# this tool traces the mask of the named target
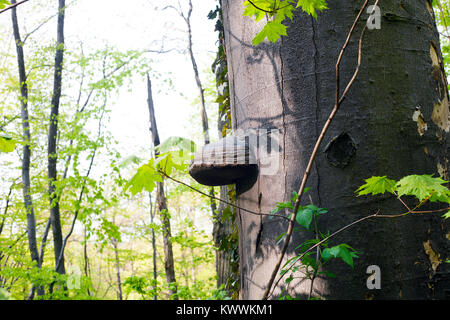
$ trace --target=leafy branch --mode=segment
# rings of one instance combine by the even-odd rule
[[[8,0],[0,0],[0,14],[1,14],[24,3],[28,1],[30,0],[23,0],[16,3],[11,4]]]
[[[257,34],[253,40],[253,45],[256,45],[264,41],[266,38],[270,41],[274,43],[282,36],[287,36],[287,26],[282,23],[287,17],[292,21],[294,17],[293,13],[300,8],[305,12],[317,19],[317,11],[321,11],[327,9],[326,0],[248,0],[243,3],[245,8],[243,16],[254,17],[257,22],[261,20],[262,18],[267,17],[267,22],[261,31]]]
[[[410,175],[404,177],[397,182],[384,176],[376,176],[366,179],[364,184],[356,190],[357,196],[376,196],[387,192],[392,194],[407,208],[407,212],[396,214],[380,214],[380,209],[375,213],[359,219],[339,229],[330,235],[324,237],[319,241],[311,241],[315,244],[310,245],[311,239],[297,247],[308,247],[298,255],[288,260],[284,266],[290,263],[289,268],[282,270],[281,275],[273,285],[273,289],[268,297],[272,296],[274,291],[278,284],[284,277],[289,269],[294,269],[297,262],[304,262],[303,259],[313,250],[327,243],[328,241],[349,228],[369,219],[378,218],[388,218],[390,219],[403,217],[410,214],[428,214],[448,211],[442,217],[446,219],[450,218],[450,207],[447,207],[439,209],[418,211],[417,209],[428,202],[438,202],[450,204],[450,190],[445,186],[448,182],[438,177],[432,177],[432,175]],[[348,265],[353,266],[352,257],[352,252],[346,244],[340,244],[331,248],[326,247],[322,252],[322,257],[326,260],[330,258],[342,258]],[[318,208],[312,205],[300,208],[296,221],[308,230],[313,215],[315,217],[322,213],[326,213],[326,210]],[[420,202],[411,210],[401,197],[404,196],[413,196]],[[278,203],[277,207],[287,206],[287,203]],[[307,265],[312,263],[307,261]],[[290,278],[286,280],[289,282]]]

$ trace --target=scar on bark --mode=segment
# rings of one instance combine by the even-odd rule
[[[425,132],[428,128],[427,122],[425,120],[423,115],[421,111],[421,107],[419,106],[417,107],[416,107],[412,117],[413,121],[417,122],[418,132],[420,136],[423,136]]]
[[[434,79],[438,82],[439,92],[440,97],[436,103],[435,101],[432,115],[432,119],[435,124],[441,129],[446,132],[450,132],[450,121],[449,98],[447,85],[447,81],[443,69],[442,60],[439,55],[435,44],[431,42],[430,49],[430,55],[432,63],[433,69],[432,74]]]
[[[326,156],[330,164],[339,168],[343,168],[347,166],[350,162],[351,158],[355,155],[356,151],[356,146],[353,140],[348,133],[344,132],[339,135],[331,140],[328,144],[325,149]]]

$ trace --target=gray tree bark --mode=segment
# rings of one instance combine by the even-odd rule
[[[393,197],[355,197],[355,190],[369,177],[382,174],[397,179],[409,174],[439,174],[448,180],[449,103],[446,78],[443,68],[437,28],[429,1],[409,0],[380,1],[382,17],[380,30],[367,30],[363,43],[363,60],[359,75],[331,126],[317,157],[307,186],[311,188],[308,193],[316,205],[329,209],[319,226],[322,231],[333,231],[379,209],[385,214],[404,212],[401,204]],[[328,1],[329,9],[321,13],[316,21],[304,13],[297,13],[293,23],[289,22],[288,35],[275,44],[263,43],[255,47],[250,43],[261,26],[243,15],[243,0],[223,0],[225,35],[234,129],[271,128],[280,130],[280,167],[275,175],[260,175],[253,185],[237,184],[238,206],[252,210],[268,213],[281,201],[287,201],[298,188],[314,144],[334,105],[335,91],[335,63],[349,30],[362,4],[363,0]],[[370,220],[351,229],[333,240],[329,244],[346,242],[360,253],[353,270],[340,261],[331,263],[327,270],[339,275],[336,279],[316,278],[312,296],[333,299],[419,299],[444,298],[450,279],[449,264],[442,263],[450,249],[445,235],[449,232],[448,223],[443,222],[440,214],[409,216],[395,220],[386,219]],[[260,299],[279,255],[281,245],[276,244],[276,237],[287,230],[287,224],[284,220],[250,215],[238,209],[240,235],[241,293],[243,299]],[[366,13],[359,24],[341,65],[341,88],[349,81],[356,67],[359,35],[368,17]],[[288,287],[282,280],[275,291],[275,298],[284,289],[293,296],[308,298],[310,281],[294,281]],[[381,269],[382,286],[380,290],[369,290],[366,285],[368,265],[378,265]],[[313,236],[296,231],[291,241],[286,259],[294,255],[296,245]],[[427,126],[425,130],[412,117],[419,107]],[[351,152],[350,144],[356,147],[355,153]],[[307,196],[302,205],[310,203]]]
[[[24,142],[22,160],[22,179],[24,204],[27,215],[27,230],[29,249],[32,261],[36,262],[37,267],[40,268],[41,262],[38,251],[36,235],[36,223],[32,197],[31,194],[30,166],[31,162],[31,150],[30,146],[31,140],[31,136],[29,120],[28,103],[28,89],[25,62],[23,46],[24,44],[21,39],[17,16],[17,10],[15,6],[11,10],[14,37],[16,44],[17,57],[19,73],[21,110],[22,126]],[[34,285],[28,298],[33,300],[35,289]],[[43,294],[43,289],[39,289],[38,292],[39,296]],[[12,5],[17,4],[15,0],[11,1]]]
[[[157,254],[156,237],[154,228],[152,227],[151,235],[152,235],[151,241],[152,243],[152,252],[153,274],[153,278],[154,282],[153,287],[154,293],[153,300],[157,300],[158,299],[158,295],[157,291],[158,287],[157,280],[158,275],[157,270]],[[151,193],[149,193],[150,212],[150,222],[153,226],[155,213],[153,209],[153,204],[152,200]]]
[[[50,210],[50,217],[53,236],[56,271],[61,274],[65,274],[64,255],[60,259],[60,254],[63,249],[63,242],[60,215],[59,200],[59,196],[56,184],[58,180],[57,175],[57,161],[58,163],[57,150],[58,122],[60,101],[61,96],[62,84],[63,61],[64,55],[64,26],[65,4],[65,0],[58,0],[57,40],[56,47],[53,91],[51,103],[50,120],[48,135],[48,170],[49,188]]]
[[[122,287],[120,269],[120,261],[119,256],[118,243],[117,239],[113,238],[112,237],[111,242],[113,246],[115,258],[116,275],[117,281],[117,299],[121,301],[123,298]]]

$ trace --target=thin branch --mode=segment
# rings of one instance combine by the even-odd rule
[[[36,32],[47,23],[52,19],[58,15],[59,14],[54,14],[45,20],[35,28],[33,30],[26,34],[22,42],[25,43],[28,38],[34,33]]]
[[[13,189],[16,184],[17,179],[13,181],[13,182],[9,189],[9,192],[6,198],[6,202],[3,214],[2,221],[0,224],[0,235],[2,233],[7,215],[7,214],[9,207],[10,199],[12,192]]]
[[[71,228],[69,232],[66,236],[63,241],[62,247],[60,252],[59,255],[56,267],[57,271],[61,263],[64,255],[64,251],[68,240],[72,234],[80,211],[80,205],[76,210],[72,221]],[[78,204],[82,204],[81,203],[84,193],[86,186],[86,182],[90,174],[94,161],[97,150],[97,148],[95,148],[93,152],[87,172],[83,180],[83,182],[79,196],[78,200]],[[101,128],[104,112],[102,112],[102,114],[99,120],[98,137],[99,139],[101,135]],[[105,100],[105,105],[106,103],[106,98]]]
[[[18,119],[20,119],[20,115],[15,115],[17,116],[14,116],[9,119],[6,117],[4,117],[5,121],[6,122],[1,123],[0,126],[0,130],[5,131],[5,127],[14,121]]]
[[[440,212],[449,211],[450,209],[450,207],[448,207],[446,208],[433,210],[417,211],[412,210],[410,213],[421,214],[433,213]]]
[[[33,70],[34,72],[34,70],[46,67],[49,68],[53,68],[54,66],[55,65],[43,64],[42,65],[38,65],[30,68],[28,69],[28,73],[26,75],[27,79]],[[22,43],[24,43],[23,41]]]
[[[394,186],[393,186],[388,182],[390,181],[386,181],[389,186],[390,187],[392,192],[402,204],[408,211],[409,212],[411,212],[411,210],[409,206],[404,202],[396,191],[395,192]],[[424,203],[420,203],[416,208],[420,206],[420,205]],[[422,201],[424,202],[427,200]],[[431,195],[430,196],[431,198]]]
[[[260,7],[255,4],[254,3],[253,1],[249,0],[247,1],[255,8],[266,13],[273,14],[277,12],[280,8],[279,8],[272,10],[267,10]]]
[[[272,214],[260,213],[243,208],[236,205],[232,203],[217,197],[211,195],[201,191],[187,184],[168,175],[163,171],[159,170],[159,173],[171,180],[175,182],[183,185],[189,188],[194,191],[212,199],[220,201],[226,204],[235,208],[254,215],[262,216],[279,217],[284,219],[289,220],[289,217],[281,215],[276,214]]]
[[[42,266],[44,258],[45,250],[45,248],[47,240],[51,225],[51,220],[50,217],[47,221],[46,225],[41,242],[41,246],[40,251],[38,265],[41,266]]]

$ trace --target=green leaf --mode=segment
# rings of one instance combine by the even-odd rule
[[[0,151],[6,153],[8,153],[13,152],[16,146],[15,141],[8,137],[4,136],[0,136]]]
[[[285,232],[283,233],[278,236],[277,236],[276,240],[278,245],[286,236],[286,232]]]
[[[309,229],[309,227],[312,221],[313,214],[314,210],[308,207],[304,207],[299,210],[297,215],[296,217],[296,221],[301,225],[307,229]]]
[[[274,43],[279,39],[281,35],[287,35],[286,31],[287,27],[283,25],[280,21],[269,21],[264,27],[255,37],[252,42],[253,45],[257,45],[264,41],[266,38],[270,41]]]
[[[270,213],[273,215],[285,209],[293,209],[294,207],[292,203],[290,202],[278,202],[276,208],[271,210]]]
[[[442,185],[448,182],[438,177],[434,177],[431,175],[410,175],[403,178],[397,182],[396,187],[399,196],[407,195],[414,196],[421,201],[427,198],[431,195],[429,201],[440,201],[450,203],[450,191],[447,187]]]
[[[138,157],[134,155],[132,155],[128,157],[123,161],[119,164],[119,168],[125,168],[132,164],[139,164],[141,161],[142,160]]]
[[[270,11],[272,10],[271,5],[274,1],[266,0],[253,0],[251,4],[249,1],[245,1],[243,5],[244,5],[245,9],[244,10],[243,16],[253,17],[253,15],[256,22],[257,22],[264,18],[266,13],[265,11]],[[264,10],[257,9],[260,8]]]
[[[185,138],[174,136],[167,138],[159,147],[158,145],[158,149],[160,153],[164,153],[175,150],[181,150],[185,151],[189,153],[195,153],[196,149],[196,143],[191,140]]]
[[[295,248],[297,250],[301,253],[305,252],[307,250],[318,243],[321,240],[317,239],[309,239],[311,240],[307,240]]]
[[[278,21],[281,23],[287,18],[288,18],[292,21],[294,16],[293,12],[296,8],[291,4],[287,1],[281,1],[276,8],[277,8],[275,14],[274,12],[275,17],[274,21]]]
[[[331,278],[336,278],[337,276],[336,274],[326,271],[322,272],[327,276]]]
[[[139,168],[137,172],[127,184],[126,183],[125,189],[130,191],[134,195],[143,191],[144,189],[151,193],[156,186],[156,182],[161,182],[162,178],[155,168],[154,165],[154,159],[151,159],[148,164],[144,165]]]
[[[6,0],[0,0],[0,9],[4,9],[7,5],[8,6],[12,4],[8,1]]]
[[[327,8],[326,0],[299,0],[296,7],[292,4],[294,0],[253,0],[251,2],[246,0],[243,4],[245,8],[242,15],[254,18],[257,23],[266,16],[271,19],[265,24],[263,28],[255,37],[252,41],[253,45],[258,45],[266,39],[274,43],[283,35],[287,35],[286,29],[288,28],[282,22],[287,18],[293,20],[294,12],[297,8],[301,7],[303,11],[316,18],[317,18],[317,11],[321,11]]]
[[[353,262],[353,258],[357,258],[358,257],[356,253],[353,248],[346,244],[339,244],[339,245],[329,248],[324,249],[322,252],[322,258],[326,261],[327,261],[333,258],[341,258],[342,260],[353,268],[354,264]]]
[[[316,216],[328,212],[326,209],[322,208],[318,208],[318,207],[311,204],[304,207],[300,208],[296,217],[296,221],[301,225],[307,229],[309,229],[313,216],[316,215]]]
[[[395,190],[396,181],[389,179],[385,176],[374,176],[365,180],[366,184],[362,185],[356,191],[358,194],[358,196],[366,195],[370,194],[374,195],[379,194],[383,194],[387,191],[393,193]]]
[[[449,219],[450,217],[450,211],[447,212],[447,213],[442,216],[446,219]]]
[[[0,288],[0,300],[12,300],[11,298],[11,294],[6,290],[2,288]],[[1,9],[1,5],[0,7]]]
[[[301,7],[303,11],[312,16],[317,19],[317,14],[316,10],[321,11],[328,8],[326,2],[326,0],[299,0],[297,3],[297,8]]]

